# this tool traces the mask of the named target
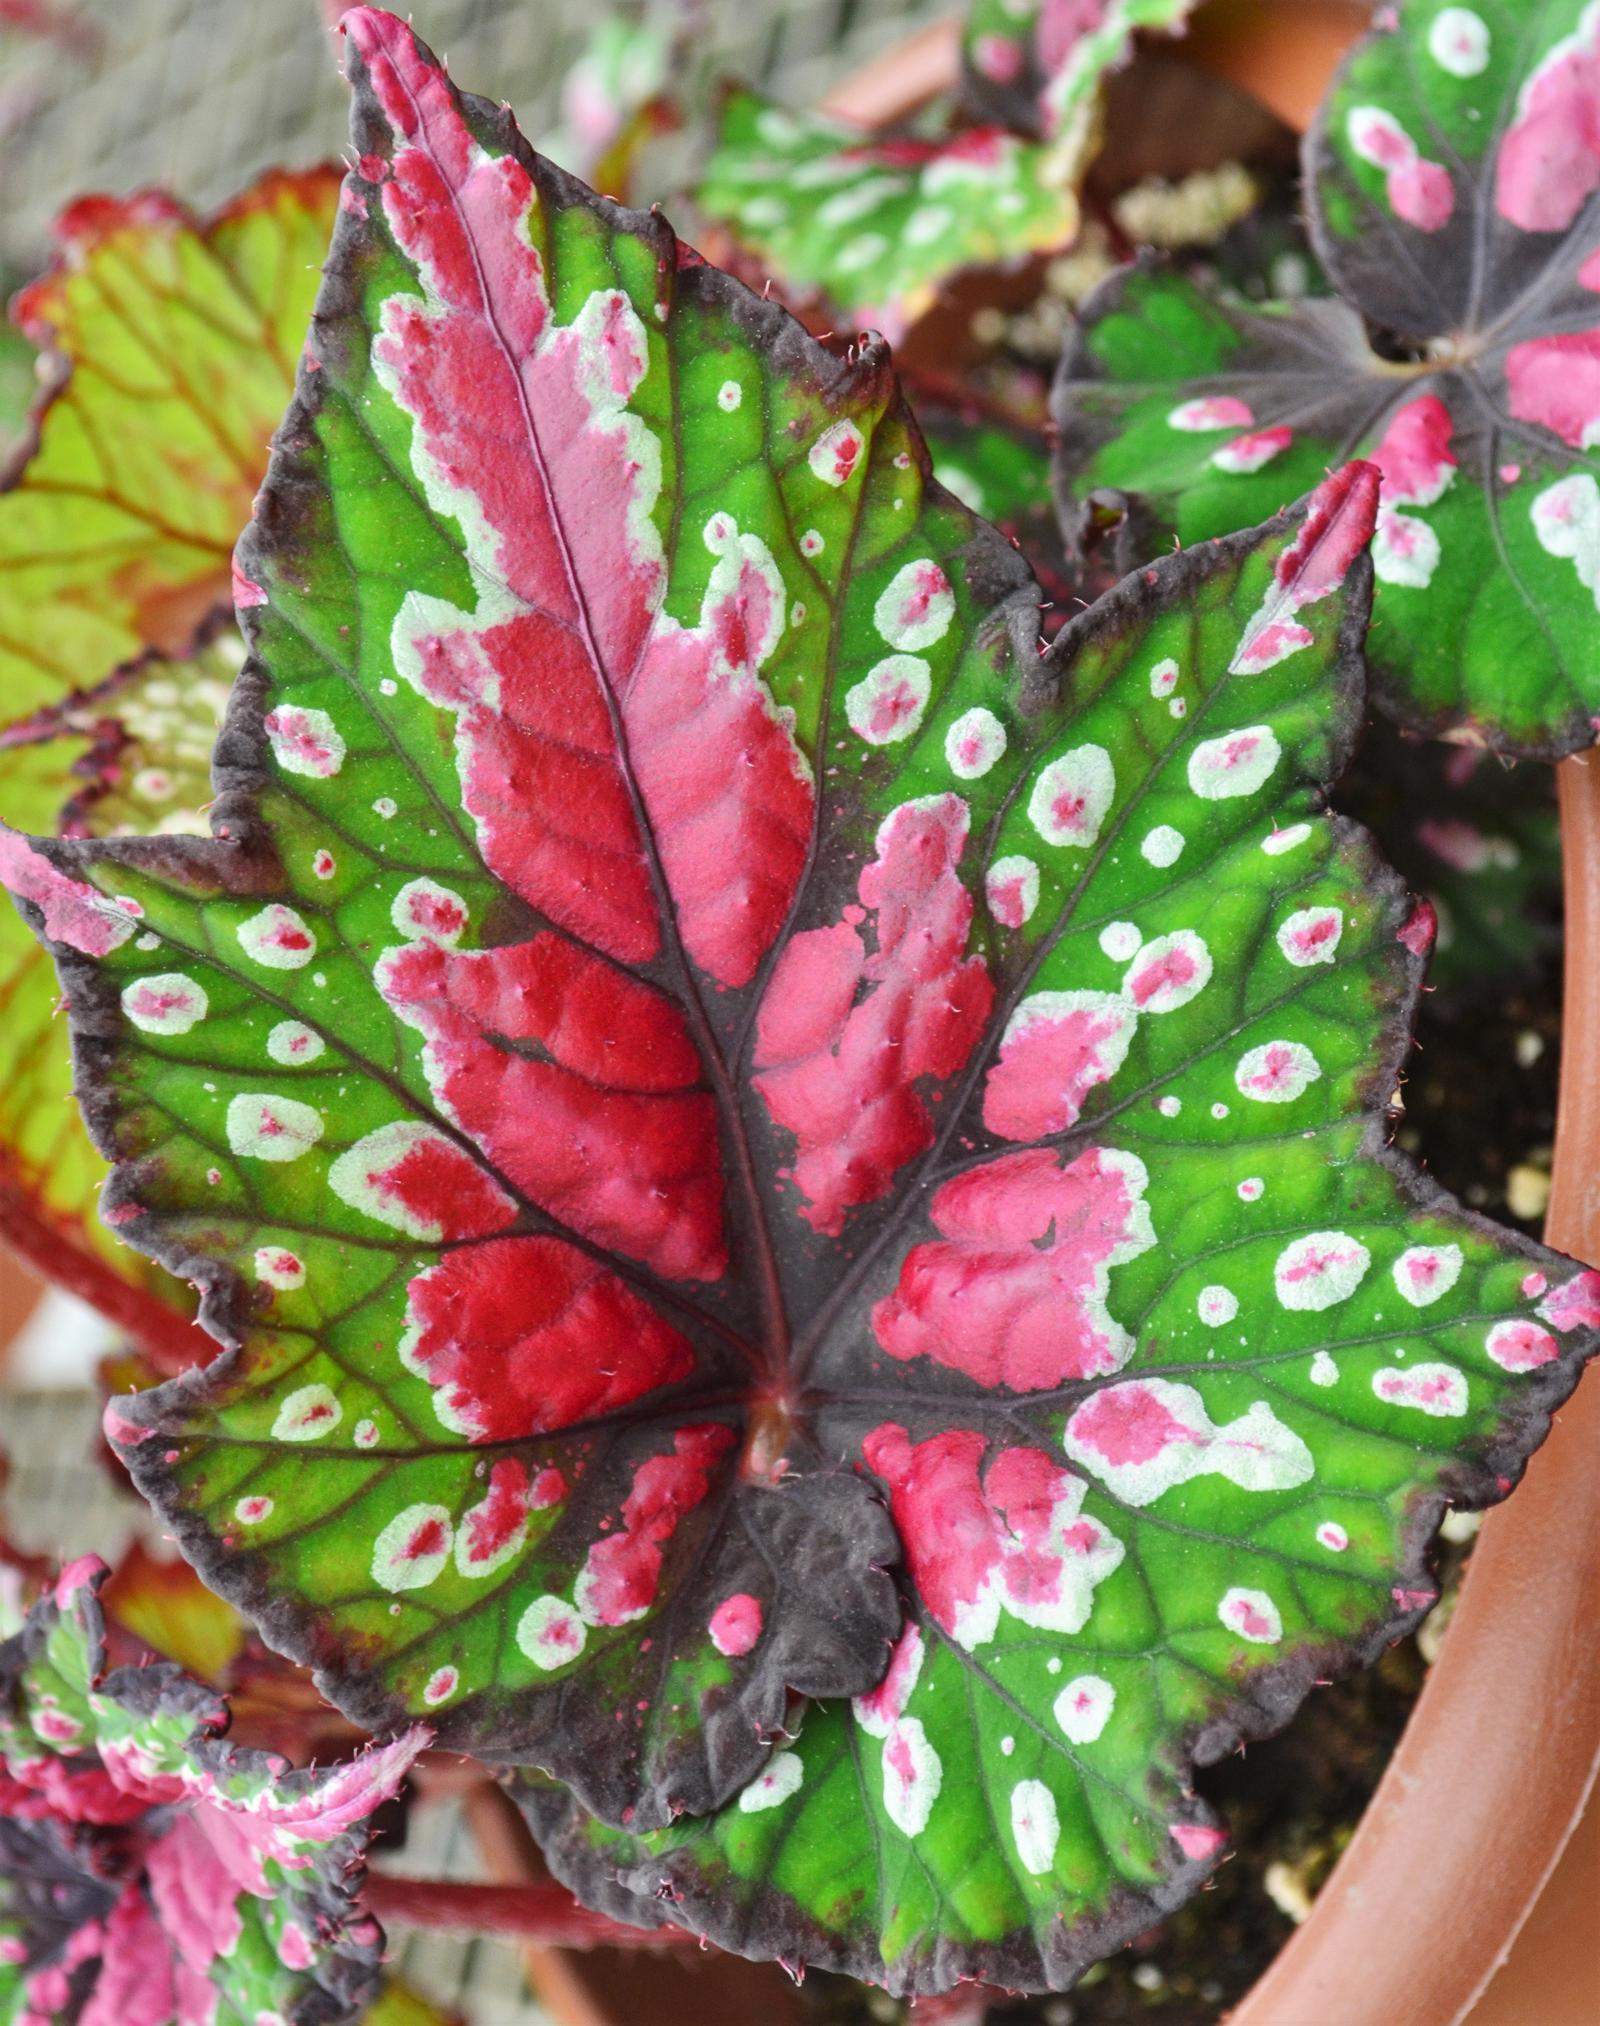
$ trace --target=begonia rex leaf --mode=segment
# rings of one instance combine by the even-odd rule
[[[1358,453],[1380,465],[1385,486],[1373,551],[1382,597],[1369,651],[1378,701],[1403,723],[1427,731],[1459,730],[1506,752],[1551,757],[1591,743],[1600,714],[1600,14],[1583,0],[1486,0],[1475,8],[1408,0],[1351,53],[1305,142],[1304,169],[1312,238],[1340,296],[1253,308],[1221,299],[1182,275],[1139,267],[1112,278],[1089,304],[1056,393],[1061,499],[1076,523],[1106,490],[1135,496],[1122,556],[1128,565],[1174,534],[1187,543],[1252,523],[1301,491],[1329,464]]]
[[[1129,60],[1137,31],[1180,33],[1196,0],[971,0],[963,30],[962,53],[968,94],[985,115],[1017,130],[1054,138],[1073,130],[1086,140],[1092,131],[1103,77]]]
[[[36,442],[0,499],[0,695],[9,721],[89,687],[150,650],[187,653],[203,623],[228,605],[229,556],[264,470],[267,443],[290,390],[329,227],[336,182],[327,169],[294,175],[274,171],[206,222],[160,192],[80,200],[57,221],[55,265],[15,299],[13,315],[27,335],[59,362],[55,383],[35,419]]]
[[[300,1773],[272,1755],[230,1749],[213,1735],[226,1723],[226,1708],[208,1689],[168,1664],[108,1671],[97,1593],[107,1571],[92,1559],[71,1565],[0,1650],[0,2016],[31,2026],[187,2026],[199,2020],[250,2026],[272,2019],[312,2024],[350,2018],[377,1986],[382,1932],[356,1905],[367,1818],[398,1786],[428,1734],[422,1728],[341,1765]]]
[[[881,138],[837,120],[787,109],[742,86],[724,92],[714,148],[694,192],[698,208],[752,254],[788,299],[799,305],[824,301],[854,328],[880,331],[895,341],[933,306],[940,287],[968,268],[1006,265],[1070,242],[1080,223],[1075,181],[1081,163],[1074,143],[1040,144],[993,127],[968,129],[945,139]]]
[[[1465,1212],[1387,1148],[1386,1100],[1395,1083],[1431,925],[1356,828],[1323,807],[1357,730],[1377,472],[1355,465],[1284,521],[1162,560],[1067,626],[1049,657],[1054,675],[968,797],[981,846],[999,1005],[900,1226],[865,1244],[806,1335],[813,1427],[829,1454],[857,1454],[887,1490],[904,1548],[906,1624],[886,1681],[870,1695],[797,1711],[786,1742],[730,1808],[641,1838],[595,1821],[553,1782],[525,1780],[522,1802],[558,1876],[617,1918],[679,1924],[731,1949],[823,1965],[915,1993],[974,1977],[1009,1988],[1059,1988],[1183,1900],[1221,1855],[1227,1834],[1191,1791],[1190,1769],[1281,1725],[1313,1684],[1379,1654],[1435,1600],[1428,1546],[1443,1506],[1502,1497],[1596,1339],[1600,1281]],[[949,757],[932,738],[922,749],[927,789]]]
[[[1483,1504],[1509,1489],[1595,1338],[1596,1278],[1470,1218],[1386,1150],[1385,1118],[1430,927],[1359,832],[1323,806],[1359,723],[1377,472],[1348,466],[1290,516],[1139,572],[1036,654],[1036,591],[1010,546],[937,485],[877,345],[843,360],[680,247],[662,221],[605,204],[528,152],[505,111],[460,95],[402,23],[366,8],[349,15],[357,154],[298,393],[240,558],[251,652],[219,748],[216,838],[21,845],[18,885],[63,968],[123,1233],[204,1281],[219,1362],[112,1408],[107,1432],[198,1565],[361,1721],[426,1710],[446,1743],[536,1765],[569,1785],[531,1804],[554,1861],[591,1901],[910,1988],[1059,1985],[1200,1882],[1224,1838],[1185,1786],[1189,1762],[1283,1721],[1315,1678],[1382,1650],[1431,1600],[1425,1547],[1446,1499]]]

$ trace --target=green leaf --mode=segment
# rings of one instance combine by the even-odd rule
[[[1099,93],[1106,77],[1130,58],[1135,29],[1179,29],[1194,0],[1089,0],[1089,4],[1011,9],[1004,0],[979,0],[969,19],[964,47],[969,81],[992,124],[931,140],[873,137],[857,127],[784,109],[746,89],[729,89],[723,101],[715,148],[694,195],[703,214],[728,230],[795,304],[824,303],[856,329],[876,329],[896,341],[932,307],[941,290],[966,269],[1014,266],[1075,239],[1081,221],[1076,189],[1098,144]]]
[[[73,1101],[69,1037],[52,968],[22,920],[7,908],[0,919],[0,1236],[40,1271],[90,1301],[174,1370],[197,1360],[206,1342],[187,1322],[193,1306],[186,1287],[130,1249],[96,1214],[107,1165],[89,1139]],[[184,663],[150,661],[97,690],[0,731],[0,793],[8,817],[48,834],[105,835],[154,830],[172,834],[205,830],[204,808],[210,801],[209,755],[240,654],[235,635]]]
[[[108,1571],[90,1557],[69,1567],[0,1651],[0,2014],[19,2021],[95,2018],[125,2026],[168,2026],[173,2019],[214,2018],[231,2026],[257,2026],[265,2018],[331,2021],[349,2017],[377,1984],[382,1932],[356,1906],[368,1816],[396,1791],[429,1733],[422,1728],[340,1765],[298,1773],[277,1757],[227,1748],[212,1735],[226,1723],[226,1707],[200,1684],[167,1664],[108,1672],[98,1593]]]
[[[855,328],[879,330],[895,341],[932,306],[941,287],[965,269],[1018,263],[1030,254],[1066,245],[1078,231],[1079,208],[1074,186],[1080,162],[1072,144],[1042,146],[995,128],[971,129],[944,140],[884,139],[822,116],[790,111],[745,88],[731,88],[723,97],[715,147],[696,188],[695,201],[706,217],[727,229],[796,303],[824,300]]]
[[[230,554],[264,470],[267,443],[292,385],[336,188],[331,171],[300,174],[271,173],[206,223],[160,193],[80,200],[57,222],[57,263],[17,298],[13,315],[34,343],[58,356],[57,384],[36,418],[37,446],[0,500],[0,694],[12,719],[94,685],[149,649],[186,654],[204,623],[227,606]]]
[[[205,225],[159,194],[80,201],[61,218],[57,265],[18,298],[17,316],[36,344],[49,347],[51,385],[34,418],[34,444],[0,497],[0,692],[9,721],[0,730],[0,795],[11,821],[44,833],[201,828],[218,706],[239,663],[222,642],[191,664],[149,662],[151,651],[188,655],[229,604],[229,557],[265,468],[268,439],[287,398],[334,204],[336,181],[320,171],[266,177]],[[106,1170],[72,1108],[66,1025],[56,1017],[57,986],[27,930],[6,911],[0,931],[0,1232],[25,1257],[90,1300],[175,1369],[196,1357],[187,1292],[100,1226],[93,1210]]]
[[[1078,590],[1078,573],[1069,570],[1051,496],[1049,452],[1042,432],[1012,422],[960,410],[919,395],[916,413],[929,449],[935,479],[974,512],[995,524],[1016,545],[1050,602],[1063,608]]]
[[[539,1825],[586,1896],[906,1988],[1060,1983],[1199,1883],[1223,1838],[1186,1789],[1189,1762],[1284,1721],[1315,1678],[1382,1650],[1427,1604],[1426,1545],[1445,1500],[1482,1504],[1508,1491],[1595,1338],[1600,1280],[1470,1218],[1386,1150],[1386,1118],[1430,922],[1323,797],[1357,728],[1378,473],[1353,465],[1264,529],[1147,567],[1035,653],[1035,593],[1010,547],[935,484],[877,345],[843,361],[678,246],[662,221],[605,205],[525,150],[506,112],[464,97],[392,16],[350,14],[357,156],[300,387],[241,557],[251,655],[220,743],[215,840],[3,841],[9,875],[62,963],[124,1233],[204,1281],[218,1364],[113,1408],[107,1431],[194,1561],[355,1714],[432,1710],[447,1744],[535,1762],[573,1791]]]
[[[1143,268],[1112,279],[1090,304],[1057,391],[1061,492],[1079,521],[1104,490],[1134,495],[1139,510],[1122,554],[1127,563],[1173,533],[1187,543],[1251,523],[1300,491],[1326,466],[1358,453],[1374,459],[1386,475],[1374,555],[1382,596],[1370,651],[1379,702],[1402,723],[1431,733],[1457,727],[1507,753],[1552,757],[1590,744],[1600,712],[1600,323],[1600,160],[1588,136],[1600,114],[1600,29],[1576,0],[1486,0],[1476,9],[1412,0],[1347,59],[1303,150],[1314,244],[1341,297],[1249,309],[1217,299],[1189,279]]]

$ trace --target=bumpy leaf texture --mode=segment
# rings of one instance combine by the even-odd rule
[[[297,1774],[280,1758],[226,1748],[212,1734],[226,1723],[226,1707],[197,1682],[167,1664],[106,1672],[103,1624],[96,1595],[108,1572],[91,1559],[70,1566],[0,1650],[0,2015],[26,2026],[260,2026],[264,2019],[322,2022],[348,2018],[377,1987],[382,1931],[355,1906],[368,1816],[394,1793],[428,1734],[423,1727],[345,1764]]]
[[[963,32],[962,51],[967,95],[983,114],[1017,131],[1052,139],[1071,133],[1087,143],[1096,118],[1099,89],[1106,74],[1128,62],[1137,31],[1181,33],[1196,0],[971,0]]]
[[[1033,591],[1013,550],[936,485],[876,346],[844,361],[679,247],[661,221],[605,205],[527,152],[505,112],[459,95],[405,26],[366,8],[348,16],[358,152],[299,391],[241,558],[253,654],[223,734],[217,839],[33,846],[29,904],[64,968],[125,1233],[208,1283],[207,1317],[231,1348],[210,1371],[113,1406],[108,1432],[193,1559],[362,1720],[427,1710],[447,1741],[566,1780],[529,1804],[562,1872],[632,1920],[678,1919],[740,1949],[838,1965],[913,1990],[972,1976],[1056,1985],[1193,1888],[1225,1839],[1186,1790],[1187,1763],[1282,1721],[1314,1679],[1379,1649],[1427,1607],[1426,1544],[1443,1505],[1507,1491],[1595,1337],[1597,1280],[1468,1217],[1385,1151],[1384,1115],[1431,924],[1321,797],[1355,734],[1378,473],[1351,466],[1291,517],[1145,570],[1036,656]]]
[[[11,822],[46,833],[201,826],[217,705],[238,665],[217,665],[225,644],[192,665],[150,663],[151,654],[188,654],[229,605],[229,555],[265,469],[268,440],[287,399],[336,197],[334,177],[270,175],[205,225],[163,196],[84,200],[61,219],[56,266],[18,298],[15,313],[34,343],[46,348],[52,381],[0,503],[0,693],[8,721],[0,733],[0,795]],[[184,1291],[121,1244],[93,1214],[105,1168],[71,1106],[66,1026],[54,1018],[56,985],[33,940],[8,910],[0,925],[0,1235],[172,1360],[193,1359]]]
[[[1065,629],[1051,657],[1059,685],[1005,724],[1006,747],[967,801],[990,911],[997,1010],[898,1221],[867,1242],[808,1335],[814,1420],[833,1454],[854,1448],[888,1492],[906,1554],[906,1625],[885,1683],[849,1706],[812,1707],[734,1807],[645,1839],[587,1820],[566,1793],[529,1782],[525,1802],[557,1872],[623,1918],[676,1921],[730,1946],[831,1965],[914,1991],[977,1975],[1008,1986],[1058,1986],[1181,1901],[1217,1859],[1227,1837],[1190,1792],[1188,1769],[1282,1723],[1314,1682],[1381,1651],[1433,1601],[1426,1548],[1443,1505],[1500,1497],[1593,1343],[1600,1282],[1473,1219],[1386,1149],[1385,1118],[1432,922],[1321,797],[1356,734],[1377,472],[1357,465],[1330,479],[1301,513],[1144,570]],[[926,743],[924,791],[949,757]]]
[[[1080,521],[1098,492],[1136,496],[1125,554],[1130,563],[1175,532],[1186,543],[1249,524],[1303,490],[1330,463],[1360,453],[1381,467],[1385,489],[1373,548],[1382,616],[1369,648],[1378,700],[1404,724],[1428,731],[1460,728],[1504,751],[1553,757],[1591,743],[1600,714],[1600,127],[1600,10],[1579,0],[1486,0],[1477,8],[1409,0],[1354,51],[1334,82],[1304,148],[1312,239],[1341,296],[1251,310],[1221,301],[1180,275],[1138,267],[1113,278],[1089,305],[1057,390],[1062,503]]]

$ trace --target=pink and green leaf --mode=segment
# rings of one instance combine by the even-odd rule
[[[671,24],[660,18],[606,15],[595,25],[583,50],[562,82],[560,126],[543,142],[551,159],[605,193],[621,199],[629,197],[636,155],[652,133],[670,125],[676,116],[668,84],[680,83],[689,52],[692,11],[684,8]]]
[[[214,1735],[226,1722],[226,1707],[199,1683],[166,1664],[108,1671],[98,1592],[108,1572],[92,1559],[69,1567],[0,1652],[0,2001],[7,2019],[96,2022],[106,2026],[166,2026],[175,2018],[212,2018],[252,2026],[264,2017],[344,2019],[376,1988],[382,1933],[355,1904],[368,1818],[398,1788],[428,1733],[422,1728],[338,1766],[298,1773],[277,1757],[227,1748]]]
[[[1431,924],[1356,828],[1324,807],[1358,729],[1376,471],[1352,466],[1287,519],[1146,568],[1064,630],[1051,658],[1059,679],[1019,726],[973,814],[1010,934],[992,934],[1000,1002],[902,1228],[862,1247],[809,1332],[815,1423],[830,1454],[857,1453],[887,1490],[905,1551],[906,1629],[886,1683],[871,1697],[810,1708],[735,1806],[644,1838],[593,1821],[558,1787],[530,1781],[524,1802],[556,1872],[605,1911],[923,1991],[975,1976],[1012,1988],[1059,1988],[1188,1895],[1226,1848],[1226,1831],[1193,1796],[1190,1768],[1282,1724],[1314,1683],[1380,1653],[1434,1601],[1428,1546],[1443,1507],[1502,1497],[1594,1342],[1600,1281],[1471,1217],[1388,1149],[1387,1117]]]
[[[788,300],[798,305],[825,303],[854,329],[882,331],[895,341],[931,308],[942,288],[967,268],[1011,266],[1072,241],[1080,224],[1075,182],[1083,163],[1074,143],[1039,144],[995,127],[971,129],[943,139],[883,139],[821,116],[789,110],[739,87],[723,97],[715,149],[694,192],[699,210],[752,255]]]
[[[999,528],[1025,558],[1047,600],[1062,607],[1078,588],[1077,572],[1069,568],[1051,496],[1049,450],[1043,432],[1014,422],[950,407],[931,396],[917,399],[916,413],[929,450],[935,479],[973,511]]]
[[[1101,491],[1132,495],[1136,511],[1126,561],[1173,534],[1189,543],[1251,523],[1298,493],[1327,464],[1361,454],[1381,466],[1385,487],[1374,546],[1382,619],[1370,646],[1378,700],[1403,723],[1429,732],[1458,728],[1506,752],[1552,757],[1591,743],[1600,710],[1600,162],[1589,137],[1600,118],[1600,23],[1575,0],[1487,0],[1475,9],[1409,0],[1353,52],[1328,94],[1303,154],[1314,245],[1343,297],[1242,308],[1175,274],[1139,268],[1112,279],[1090,305],[1057,392],[1063,502],[1081,519]]]
[[[1017,130],[1055,139],[1067,133],[1088,143],[1097,118],[1099,93],[1104,77],[1130,60],[1135,34],[1143,30],[1180,34],[1196,0],[971,0],[963,32],[962,52],[968,93],[983,114]]]
[[[743,1950],[841,1966],[903,1989],[1060,1984],[1197,1886],[1226,1839],[1188,1789],[1190,1763],[1283,1722],[1316,1678],[1378,1652],[1431,1601],[1426,1546],[1445,1502],[1487,1503],[1509,1490],[1596,1337],[1596,1278],[1468,1216],[1387,1150],[1386,1117],[1430,929],[1360,830],[1325,809],[1359,723],[1377,471],[1348,466],[1287,517],[1140,571],[1036,653],[1036,593],[1008,544],[936,485],[877,345],[844,360],[678,246],[664,222],[603,203],[527,151],[505,111],[460,95],[406,27],[368,8],[348,16],[357,152],[301,383],[240,559],[251,656],[219,745],[215,838],[45,842],[19,863],[26,901],[63,967],[123,1234],[200,1279],[225,1355],[208,1371],[114,1405],[107,1431],[196,1564],[360,1721],[427,1713],[447,1745],[537,1765],[569,1786],[531,1804],[555,1862],[587,1898],[644,1923],[669,1917]]]

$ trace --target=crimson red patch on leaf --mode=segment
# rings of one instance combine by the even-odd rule
[[[219,742],[213,838],[9,843],[11,880],[60,961],[118,1232],[200,1282],[223,1353],[207,1371],[112,1405],[109,1435],[194,1562],[361,1722],[425,1714],[446,1745],[521,1766],[551,1860],[593,1902],[919,1991],[973,1976],[1056,1986],[1191,1890],[1225,1839],[1186,1784],[1193,1754],[1282,1722],[1314,1678],[1382,1649],[1429,1597],[1426,1544],[1444,1503],[1500,1496],[1572,1384],[1599,1317],[1592,1276],[1469,1217],[1386,1150],[1385,1124],[1429,923],[1325,797],[1359,725],[1377,472],[1350,464],[1276,521],[1141,570],[1037,653],[1035,586],[1010,545],[939,485],[877,343],[842,356],[679,246],[664,221],[602,201],[530,152],[506,111],[465,95],[393,16],[347,16],[356,150],[298,388],[238,562],[249,660]]]

